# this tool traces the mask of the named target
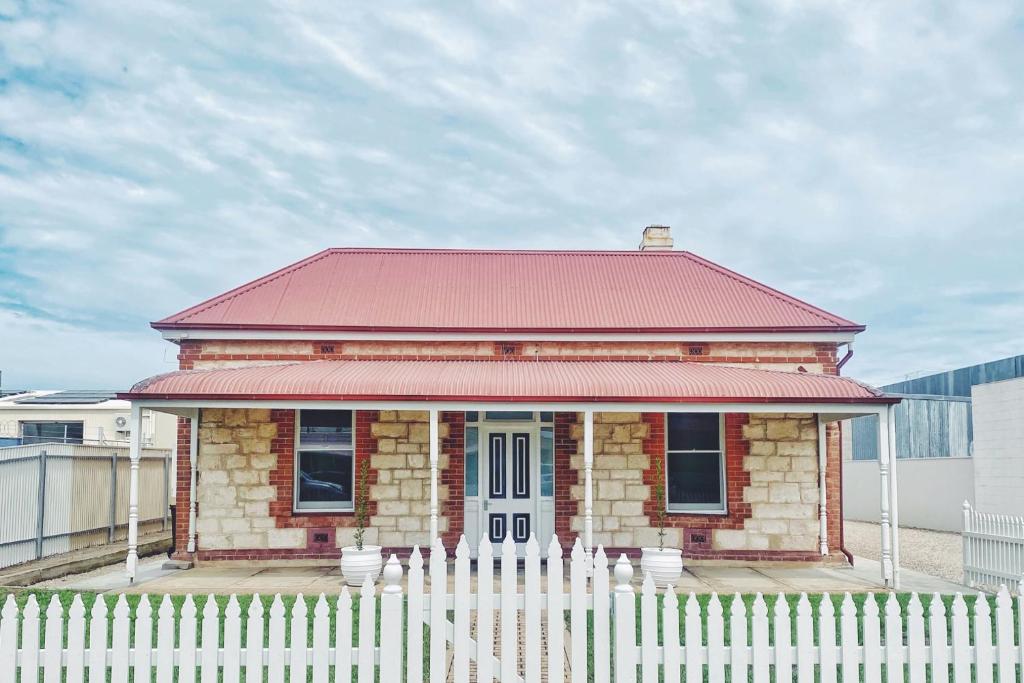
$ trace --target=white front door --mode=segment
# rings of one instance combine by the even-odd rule
[[[536,429],[525,428],[495,428],[483,430],[483,464],[481,475],[482,522],[491,543],[500,544],[509,532],[516,543],[520,555],[524,554],[524,546],[532,533],[540,537],[538,526],[538,509],[539,461],[537,449]]]

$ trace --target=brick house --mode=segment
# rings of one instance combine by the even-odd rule
[[[883,437],[892,399],[839,373],[856,334],[865,328],[683,251],[673,251],[668,228],[650,227],[638,252],[330,249],[153,324],[179,351],[180,371],[145,379],[123,395],[135,406],[179,415],[176,558],[185,561],[332,562],[352,540],[354,491],[362,462],[368,463],[371,524],[367,538],[391,552],[427,545],[438,535],[449,548],[459,537],[526,540],[533,533],[544,549],[554,533],[567,548],[579,534],[585,546],[632,552],[657,542],[655,487],[664,480],[668,538],[691,561],[846,561],[841,546],[839,419],[878,413]]]

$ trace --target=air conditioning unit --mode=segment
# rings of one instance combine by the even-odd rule
[[[129,431],[129,421],[128,417],[124,416],[117,416],[114,421],[117,431]]]

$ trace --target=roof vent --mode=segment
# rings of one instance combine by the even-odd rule
[[[658,226],[652,225],[644,228],[642,240],[639,246],[640,251],[665,251],[672,250],[673,246],[673,240],[671,234],[671,228],[668,226]]]

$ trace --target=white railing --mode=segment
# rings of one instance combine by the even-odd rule
[[[289,610],[277,595],[267,609],[257,596],[244,612],[237,596],[231,596],[223,612],[211,595],[201,607],[188,595],[177,609],[168,595],[154,601],[143,595],[133,611],[124,595],[119,596],[110,616],[105,600],[96,598],[89,616],[81,596],[75,596],[67,611],[55,595],[46,607],[44,632],[40,634],[40,606],[32,595],[21,609],[10,596],[0,612],[0,681],[35,681],[81,683],[85,670],[93,680],[127,683],[131,670],[135,681],[191,681],[237,683],[244,671],[246,682],[349,681],[390,683],[428,681],[586,681],[628,683],[643,682],[689,683],[733,681],[823,683],[881,682],[939,683],[1013,683],[1024,651],[1013,643],[1021,625],[1005,588],[996,596],[994,616],[987,596],[979,596],[971,610],[961,594],[953,598],[949,611],[937,595],[923,601],[914,593],[903,610],[895,594],[889,594],[881,608],[873,595],[867,596],[860,611],[849,593],[837,605],[826,593],[816,610],[805,593],[792,606],[783,595],[771,606],[759,593],[749,606],[740,596],[724,602],[713,594],[704,610],[694,595],[682,599],[670,588],[660,596],[648,576],[643,582],[637,604],[630,561],[621,556],[611,570],[601,547],[591,563],[578,540],[570,556],[568,593],[563,590],[561,547],[552,541],[543,586],[538,543],[528,542],[524,573],[518,574],[515,544],[508,540],[500,546],[499,587],[494,590],[492,546],[482,541],[474,593],[468,545],[463,538],[456,550],[453,594],[448,592],[449,564],[440,542],[431,551],[427,587],[423,559],[416,549],[408,562],[407,589],[402,591],[402,566],[393,555],[384,568],[381,594],[368,582],[354,596],[344,587],[337,598],[320,595],[311,611],[301,595]]]
[[[963,584],[992,590],[1005,583],[1024,592],[1024,587],[1020,583],[1024,574],[1024,517],[983,513],[974,510],[966,500],[963,504]]]

